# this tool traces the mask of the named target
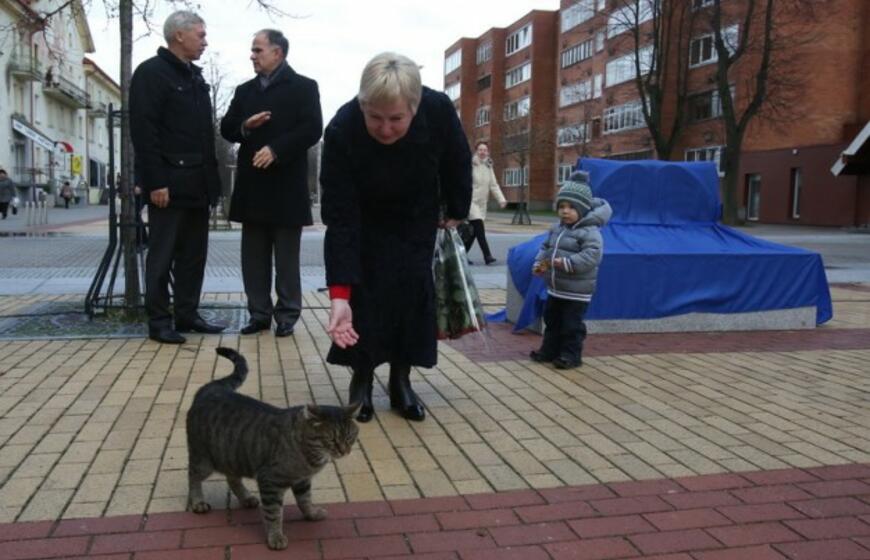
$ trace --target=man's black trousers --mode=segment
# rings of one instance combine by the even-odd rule
[[[270,324],[274,315],[275,322],[295,324],[301,314],[302,300],[300,269],[300,248],[302,227],[281,227],[269,225],[243,223],[241,246],[242,276],[251,319],[264,324]],[[275,274],[275,290],[277,297],[277,303],[273,305],[272,297],[273,257]]]
[[[175,319],[176,323],[192,324],[199,316],[197,310],[200,299],[207,257],[209,212],[207,208],[159,208],[149,204],[149,227],[150,231],[149,248],[146,261],[146,286],[145,305],[151,330],[172,326],[172,312],[170,308],[169,284],[171,272],[174,284],[173,294]]]

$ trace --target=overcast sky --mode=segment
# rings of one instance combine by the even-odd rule
[[[560,0],[292,0],[275,0],[275,4],[298,17],[272,20],[245,0],[202,0],[200,12],[207,24],[209,46],[203,60],[216,53],[230,83],[234,85],[252,78],[253,72],[248,56],[253,32],[265,27],[276,27],[287,35],[290,43],[289,62],[295,70],[318,81],[324,118],[327,123],[340,106],[355,96],[361,71],[366,62],[377,53],[390,50],[405,54],[423,66],[422,75],[424,84],[439,90],[443,88],[443,54],[445,49],[460,37],[477,37],[492,27],[506,27],[533,9],[557,10]],[[115,79],[119,76],[119,44],[117,20],[109,20],[92,10],[89,20],[96,47],[91,57]],[[134,45],[133,66],[154,54],[163,41],[159,34],[144,36],[147,30],[137,21],[136,35],[140,37]],[[160,29],[165,16],[172,11],[165,0],[154,18]]]

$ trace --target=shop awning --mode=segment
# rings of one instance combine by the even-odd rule
[[[44,149],[51,151],[55,151],[55,142],[34,128],[30,124],[12,116],[12,128]]]
[[[861,130],[851,143],[842,153],[831,169],[833,176],[846,175],[861,175],[870,173],[870,134],[870,121],[866,126]]]

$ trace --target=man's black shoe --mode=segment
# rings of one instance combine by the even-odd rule
[[[182,344],[186,342],[186,338],[184,337],[176,331],[169,327],[164,327],[157,329],[149,329],[149,338],[162,343],[171,344]]]
[[[240,329],[240,334],[245,335],[254,334],[261,331],[269,330],[271,325],[267,322],[256,321],[252,319],[253,320],[249,320],[248,324]]]
[[[582,366],[582,359],[575,360],[561,357],[553,359],[553,366],[557,369],[573,369]]]
[[[293,324],[286,322],[278,322],[275,331],[275,337],[285,337],[293,334],[294,330]]]
[[[189,323],[176,321],[176,330],[179,332],[195,332],[209,334],[216,334],[225,330],[226,326],[207,322],[200,317],[198,317]]]

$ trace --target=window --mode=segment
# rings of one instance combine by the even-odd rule
[[[559,106],[563,107],[591,99],[593,92],[593,79],[586,80],[567,85],[560,88],[560,93]]]
[[[507,121],[512,120],[526,116],[529,114],[530,104],[530,100],[528,96],[526,96],[515,101],[506,103],[504,107],[504,120]]]
[[[718,56],[715,47],[715,39],[714,34],[710,33],[696,38],[691,41],[690,46],[689,63],[690,67],[695,67],[711,63],[718,60]],[[722,30],[723,40],[729,52],[733,54],[738,44],[739,38],[739,25],[734,25]]]
[[[477,109],[475,119],[475,126],[478,127],[486,125],[490,123],[490,106],[486,105],[488,106],[483,106]]]
[[[603,117],[605,134],[645,127],[646,125],[643,114],[643,109],[641,101],[637,100],[622,105],[610,107],[604,110]]]
[[[628,161],[650,159],[655,159],[652,150],[640,150],[642,151],[626,152],[611,155],[606,157],[606,159],[613,160]]]
[[[802,181],[801,168],[791,168],[791,219],[800,219],[800,197]]]
[[[688,100],[689,118],[690,123],[720,117],[722,114],[722,105],[718,89],[690,96]],[[732,100],[734,96],[734,86],[731,86]]]
[[[595,74],[593,78],[593,98],[600,98],[602,94],[603,84],[603,74]]]
[[[749,174],[746,178],[747,182],[746,189],[746,201],[747,205],[746,216],[747,220],[754,221],[758,221],[760,216],[761,192],[761,174]]]
[[[635,61],[635,53],[631,52],[608,62],[606,66],[606,85],[609,87],[635,78],[636,74]],[[637,53],[639,57],[641,75],[646,74],[651,69],[653,49],[650,45],[640,49]]]
[[[460,81],[450,85],[445,88],[445,92],[451,100],[455,101],[460,97],[461,89],[461,85]]]
[[[526,81],[530,80],[531,78],[532,67],[531,62],[527,62],[521,65],[505,72],[505,88],[509,88]]]
[[[561,185],[568,179],[573,171],[573,165],[569,164],[560,164],[557,168],[557,184]]]
[[[529,184],[528,183],[528,166],[521,168],[505,168],[503,175],[503,186],[508,187],[517,187]]]
[[[714,4],[714,0],[692,0],[692,11],[697,10]]]
[[[506,55],[510,55],[528,46],[532,43],[532,28],[531,24],[526,24],[525,26],[507,37],[506,42]]]
[[[689,162],[706,161],[716,162],[720,177],[724,174],[724,160],[723,156],[725,151],[725,146],[712,146],[703,148],[689,149],[685,151],[685,161]]]
[[[488,41],[478,46],[477,50],[476,59],[477,65],[482,64],[488,61],[492,58],[492,41]]]
[[[557,132],[557,145],[561,147],[584,143],[589,141],[590,139],[588,134],[589,130],[587,123],[580,123],[559,128]]]
[[[630,30],[652,19],[653,15],[652,3],[647,0],[640,0],[636,3],[630,3],[610,14],[608,18],[607,31],[607,37],[611,38]]]
[[[572,46],[561,52],[561,67],[564,68],[591,57],[592,56],[593,40],[589,40]]]
[[[596,7],[597,11],[605,11],[606,9],[607,0],[597,0],[597,5]]]
[[[485,90],[491,87],[491,75],[487,75],[477,80],[477,88],[478,92]]]
[[[590,19],[594,16],[594,0],[579,0],[577,3],[561,11],[561,31],[563,33]]]
[[[605,44],[605,32],[600,31],[595,34],[595,52],[600,52],[604,50]]]
[[[461,63],[461,50],[457,50],[448,55],[445,59],[444,66],[444,74],[446,75],[450,73],[460,67]]]

